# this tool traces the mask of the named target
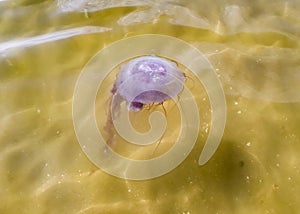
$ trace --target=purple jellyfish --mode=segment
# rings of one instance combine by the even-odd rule
[[[162,103],[167,100],[176,97],[183,89],[185,78],[185,74],[179,69],[175,63],[167,59],[155,56],[143,56],[134,59],[122,66],[113,87],[111,91],[113,95],[119,97],[119,102],[126,101],[129,111],[140,111],[144,105],[152,103]]]
[[[144,105],[155,103],[162,103],[167,100],[174,98],[183,90],[185,78],[185,74],[179,69],[175,63],[167,59],[155,56],[142,56],[129,61],[128,63],[122,66],[117,76],[111,92],[113,95],[111,100],[110,98],[110,109],[107,121],[104,129],[109,136],[108,139],[108,143],[111,147],[114,144],[115,130],[112,118],[113,114],[115,118],[119,115],[121,103],[125,101],[127,105],[128,110],[136,112],[140,111]]]

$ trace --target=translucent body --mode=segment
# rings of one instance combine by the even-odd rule
[[[163,58],[152,56],[144,56],[133,59],[126,64],[127,65],[122,66],[118,75],[112,91],[113,95],[119,95],[121,99],[126,101],[130,111],[140,111],[144,104],[157,103],[161,103],[178,95],[182,91],[185,78],[184,73],[179,69],[175,63]]]

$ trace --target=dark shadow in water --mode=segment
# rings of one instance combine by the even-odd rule
[[[261,195],[263,188],[263,182],[265,174],[265,170],[256,157],[246,152],[244,148],[237,143],[229,142],[223,142],[214,157],[205,166],[199,166],[197,163],[200,152],[197,148],[190,155],[178,168],[164,176],[149,181],[139,182],[132,182],[136,187],[148,184],[147,193],[147,198],[153,201],[158,207],[159,212],[168,209],[177,212],[197,211],[201,210],[211,213],[215,213],[222,210],[232,212],[236,211],[242,207],[253,206],[257,206],[259,201],[258,197]]]

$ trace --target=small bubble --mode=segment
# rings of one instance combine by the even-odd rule
[[[210,128],[206,127],[205,129],[205,133],[208,133],[208,129]]]
[[[246,176],[246,179],[249,180],[251,178],[248,176]]]
[[[280,164],[278,163],[277,162],[276,167],[280,167]]]
[[[236,101],[235,100],[234,105],[238,105],[238,102]]]
[[[35,111],[39,114],[42,112],[40,111],[42,110],[38,109]]]
[[[243,112],[240,110],[236,112],[238,113],[236,114],[241,114]]]
[[[292,178],[290,177],[288,177],[289,182]]]
[[[57,129],[56,134],[59,135],[60,133],[59,129],[58,131]]]
[[[131,189],[128,189],[129,194],[131,191]]]
[[[247,141],[246,146],[250,147],[251,146],[251,142],[248,142]]]

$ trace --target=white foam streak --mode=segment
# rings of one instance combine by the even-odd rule
[[[150,5],[152,1],[142,0],[121,0],[123,1],[117,0],[104,1],[94,0],[58,0],[57,3],[58,8],[63,12],[72,12],[77,11],[86,12],[93,12],[111,8],[122,7],[131,7],[142,6],[146,6]]]
[[[19,39],[14,40],[2,43],[0,43],[0,52],[8,51],[8,50],[16,48],[23,48],[41,44],[55,41],[68,38],[79,35],[90,34],[106,32],[112,29],[110,28],[95,26],[83,26],[85,27],[81,27],[64,30],[49,33],[32,37],[29,38]]]

